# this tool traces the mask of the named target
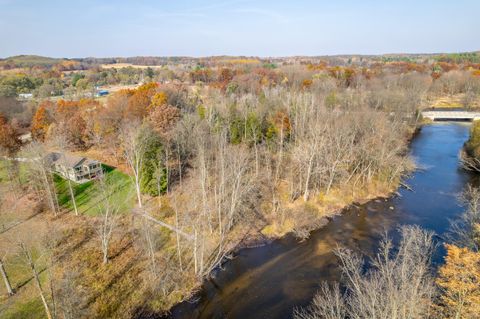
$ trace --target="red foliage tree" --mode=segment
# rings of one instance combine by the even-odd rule
[[[6,150],[8,154],[14,153],[18,148],[20,144],[19,140],[17,139],[15,130],[8,122],[5,116],[1,113],[0,114],[0,147]]]

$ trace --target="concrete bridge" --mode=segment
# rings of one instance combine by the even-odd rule
[[[471,121],[480,120],[480,112],[461,110],[427,110],[422,112],[422,117],[430,119],[434,121]]]

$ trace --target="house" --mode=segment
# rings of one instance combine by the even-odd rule
[[[22,100],[26,100],[31,99],[33,98],[33,94],[31,93],[20,93],[19,95],[18,93],[18,98]]]
[[[65,178],[78,183],[84,183],[93,179],[99,176],[103,173],[101,163],[95,160],[84,157],[82,157],[54,152],[51,152],[47,157],[47,161],[51,164],[51,170]]]

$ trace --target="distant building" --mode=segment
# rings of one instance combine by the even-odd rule
[[[20,93],[19,95],[18,93],[18,98],[21,99],[26,100],[31,99],[33,98],[33,94],[31,93]]]
[[[47,160],[51,165],[51,169],[56,173],[63,177],[75,182],[80,183],[84,183],[89,181],[101,175],[102,171],[101,163],[95,160],[83,157],[53,152],[47,156]]]
[[[32,137],[31,132],[28,132],[24,134],[18,136],[18,139],[24,144],[28,142],[32,141]]]
[[[96,95],[99,97],[101,96],[105,96],[109,94],[109,91],[107,90],[99,90]]]

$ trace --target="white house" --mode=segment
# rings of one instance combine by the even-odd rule
[[[33,94],[31,93],[20,93],[19,95],[18,93],[18,98],[21,99],[26,100],[31,99],[33,98]]]
[[[50,163],[54,172],[77,183],[84,183],[93,179],[101,175],[102,171],[101,163],[95,160],[83,157],[53,152],[47,156],[47,159]]]

